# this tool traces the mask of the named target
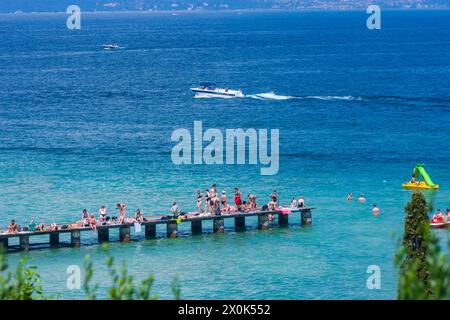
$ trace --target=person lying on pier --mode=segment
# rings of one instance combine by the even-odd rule
[[[11,220],[11,222],[8,227],[7,232],[8,233],[17,233],[19,231],[19,227],[15,221],[16,220]]]

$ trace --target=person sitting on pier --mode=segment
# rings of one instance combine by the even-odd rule
[[[98,230],[97,229],[97,221],[94,215],[95,214],[90,214],[89,223],[89,227],[94,231]]]
[[[126,213],[126,205],[122,203],[118,203],[116,207],[118,210],[119,208],[119,214],[118,223],[121,224],[125,223]]]
[[[297,208],[297,201],[295,197],[293,197],[291,201],[291,207],[292,209]]]
[[[300,196],[298,200],[298,207],[301,208],[305,206],[305,201],[303,196]]]
[[[278,195],[276,190],[275,190],[271,193],[270,197],[271,199],[275,204],[276,207],[277,205]]]
[[[142,224],[144,221],[144,217],[143,217],[140,209],[137,209],[135,213],[134,221],[132,222],[138,222],[136,223]]]
[[[258,209],[257,208],[256,197],[256,195],[250,194],[249,194],[248,197],[247,207],[249,211]]]
[[[31,219],[28,225],[28,227],[30,232],[35,232],[36,230],[36,222],[35,224],[34,219]]]
[[[107,220],[107,211],[106,206],[103,205],[98,211],[99,215],[99,217],[98,222],[103,224],[107,222],[108,218]]]
[[[49,231],[58,231],[59,229],[58,225],[56,223],[52,223],[49,228]]]
[[[17,233],[19,231],[19,227],[16,222],[15,220],[11,220],[11,222],[8,227],[7,233]]]
[[[46,228],[44,223],[39,223],[41,224],[37,224],[35,227],[36,231],[41,231],[39,232],[45,231],[45,227]]]

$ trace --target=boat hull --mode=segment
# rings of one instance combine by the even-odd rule
[[[402,187],[405,189],[415,190],[416,189],[431,190],[435,190],[439,189],[439,185],[430,186],[425,183],[422,182],[418,184],[410,183],[406,183],[402,184]]]

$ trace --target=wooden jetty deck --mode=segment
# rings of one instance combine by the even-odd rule
[[[235,231],[246,231],[246,217],[258,217],[258,229],[267,229],[269,226],[269,215],[278,215],[277,223],[281,226],[288,226],[289,222],[289,217],[299,212],[301,225],[312,225],[312,207],[304,207],[300,208],[292,209],[290,214],[284,214],[279,211],[266,211],[238,212],[229,214],[197,216],[193,215],[187,215],[186,218],[182,218],[180,223],[191,223],[191,232],[194,236],[203,232],[202,221],[213,220],[213,233],[221,233],[225,232],[224,225],[224,219],[234,219]],[[30,237],[36,236],[49,235],[49,239],[48,243],[49,247],[56,247],[60,246],[60,234],[70,233],[70,245],[78,248],[81,244],[81,233],[87,231],[93,232],[90,227],[61,229],[54,231],[24,231],[10,234],[4,233],[0,233],[0,248],[3,247],[7,252],[10,247],[8,239],[19,238],[19,250],[26,251],[30,249]],[[156,239],[156,225],[161,224],[166,224],[166,234],[168,238],[174,238],[178,237],[178,223],[175,219],[161,220],[161,216],[145,216],[146,221],[141,224],[146,239]],[[109,230],[119,228],[119,240],[122,242],[131,242],[131,229],[135,225],[132,223],[113,223],[105,225],[97,225],[97,235],[99,243],[109,242]]]

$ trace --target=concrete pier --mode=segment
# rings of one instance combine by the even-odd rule
[[[71,233],[71,246],[74,247],[79,247],[81,243],[80,231],[78,230],[72,230]]]
[[[55,247],[59,246],[59,233],[50,233],[49,236],[50,245],[51,247]]]
[[[131,230],[129,225],[123,225],[125,226],[120,226],[119,231],[119,237],[121,242],[130,242],[131,240]]]
[[[312,207],[294,208],[290,214],[283,214],[278,211],[263,211],[241,212],[234,212],[217,216],[207,215],[191,214],[186,216],[181,219],[180,223],[190,223],[192,234],[200,234],[203,232],[202,227],[204,221],[212,220],[214,233],[223,233],[225,219],[234,219],[234,223],[235,231],[246,231],[246,217],[257,217],[258,220],[257,229],[265,229],[269,228],[269,215],[278,215],[278,224],[284,227],[288,226],[289,220],[289,216],[300,212],[301,226],[312,225]],[[78,228],[64,229],[60,228],[54,231],[49,230],[41,231],[14,233],[0,233],[0,247],[4,247],[7,252],[10,248],[16,250],[28,250],[33,248],[33,244],[30,244],[30,237],[35,236],[49,235],[49,247],[58,247],[60,244],[60,234],[70,233],[70,242],[72,247],[79,247],[81,244],[81,232],[93,232],[91,228],[85,227]],[[163,219],[159,216],[145,216],[146,220],[141,224],[145,229],[145,239],[155,239],[157,226],[159,224],[166,225],[168,238],[174,238],[178,237],[178,221]],[[98,243],[111,241],[109,240],[110,229],[119,229],[119,237],[122,242],[131,242],[131,229],[134,223],[125,223],[121,224],[113,223],[105,225],[98,225],[97,229]],[[10,238],[18,238],[19,245],[11,245]]]
[[[156,224],[152,223],[149,223],[145,224],[145,238],[148,239],[155,239],[156,237]]]
[[[97,228],[98,235],[98,239],[99,243],[109,242],[109,228],[102,227],[98,227],[100,228]]]
[[[191,233],[195,235],[201,234],[202,232],[202,221],[201,219],[191,220]]]
[[[5,251],[7,251],[8,250],[9,240],[8,238],[2,238],[4,239],[0,239],[0,250]]]
[[[235,231],[242,232],[246,230],[245,220],[245,216],[236,216],[235,219]]]
[[[279,213],[278,216],[278,223],[279,225],[284,227],[288,226],[289,220],[289,214],[285,214]]]
[[[170,238],[174,238],[178,237],[178,225],[176,221],[171,221],[167,223],[167,237]]]
[[[312,223],[312,215],[311,210],[304,210],[302,211],[301,212],[301,225],[311,225]]]
[[[20,235],[19,238],[20,250],[24,251],[28,251],[29,249],[29,235]]]
[[[222,218],[215,218],[213,221],[213,232],[216,233],[224,233],[224,219]]]

